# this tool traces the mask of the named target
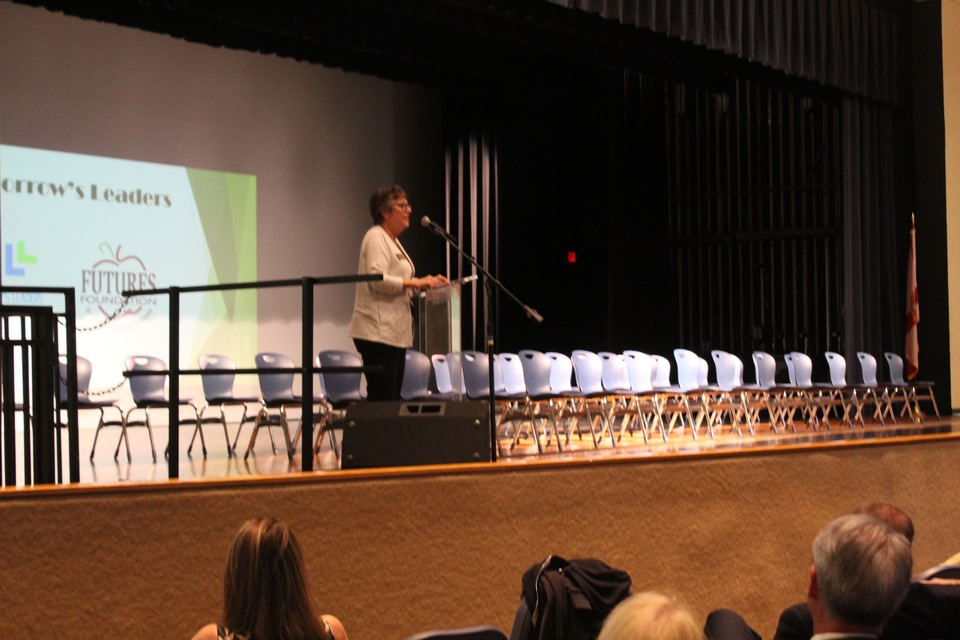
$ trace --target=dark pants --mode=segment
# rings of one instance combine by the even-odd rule
[[[402,384],[405,364],[406,349],[375,342],[354,338],[355,347],[362,357],[364,366],[380,366],[384,369],[382,373],[366,373],[367,387],[367,401],[399,401]]]
[[[756,633],[738,613],[728,609],[717,609],[710,613],[707,618],[704,630],[707,640],[761,640],[761,636]]]

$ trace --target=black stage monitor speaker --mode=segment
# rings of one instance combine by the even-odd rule
[[[479,462],[489,462],[491,458],[490,446],[489,405],[484,402],[454,401],[437,401],[433,402],[369,402],[353,404],[347,408],[343,430],[341,467],[345,469]]]

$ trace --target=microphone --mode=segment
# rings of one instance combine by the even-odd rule
[[[439,225],[434,222],[426,215],[421,217],[421,225],[429,229],[436,234],[443,236],[441,237],[450,238],[449,234]]]
[[[528,306],[524,306],[528,318],[539,324],[543,322],[543,317],[534,309]]]

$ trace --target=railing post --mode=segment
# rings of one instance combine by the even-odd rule
[[[80,479],[79,436],[79,421],[77,405],[77,376],[76,365],[77,359],[76,336],[76,316],[75,289],[71,288],[64,291],[65,300],[66,334],[67,373],[68,407],[67,405],[68,455],[69,483],[79,483]]]
[[[0,378],[3,382],[2,388],[3,438],[3,454],[4,484],[8,487],[15,487],[17,483],[16,444],[14,381],[15,377],[14,358],[15,349],[10,336],[10,319],[5,315],[0,320],[2,324],[2,341],[0,341]]]
[[[314,306],[313,283],[312,279],[304,277],[302,281],[302,383],[301,387],[302,399],[301,417],[302,433],[302,441],[301,468],[303,472],[313,471],[313,375],[314,347],[313,342]]]
[[[179,479],[179,415],[180,387],[179,382],[180,374],[179,351],[180,305],[180,287],[171,287],[169,301],[170,310],[169,315],[169,414],[168,459],[169,479]]]
[[[34,328],[32,322],[28,328],[27,316],[22,308],[18,314],[19,336],[17,342],[19,347],[18,352],[19,371],[17,375],[22,382],[22,408],[21,415],[23,420],[22,439],[22,457],[24,473],[24,482],[25,486],[30,484],[34,474],[33,469],[33,460],[31,454],[33,447],[33,431],[31,425],[32,421],[28,418],[32,411],[31,401],[34,397],[32,392],[33,386],[30,374],[30,348],[28,342],[28,335]]]
[[[55,345],[56,322],[51,308],[38,308],[29,317],[31,321],[31,334],[24,344],[24,352],[29,352],[33,380],[32,401],[30,405],[31,414],[29,421],[24,415],[25,423],[24,430],[30,429],[33,434],[33,484],[55,484],[57,479],[57,468],[55,450],[55,437],[56,421],[54,417],[54,398],[58,391],[56,369],[58,362]]]

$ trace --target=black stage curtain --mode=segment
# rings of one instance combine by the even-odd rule
[[[903,277],[911,204],[909,108],[901,105],[907,95],[904,59],[909,58],[905,3],[865,0],[548,0],[556,4],[727,53],[787,74],[783,79],[762,74],[751,65],[723,71],[728,85],[682,76],[666,90],[668,197],[678,340],[694,349],[725,348],[747,355],[752,347],[774,351],[808,350],[816,361],[824,350],[840,350],[852,364],[858,351],[901,351],[903,342]],[[830,115],[812,130],[810,119],[839,100],[839,122],[831,125]],[[764,109],[743,99],[752,91],[768,94]],[[749,227],[758,214],[772,222]],[[823,163],[834,166],[834,174],[822,171]],[[726,166],[730,163],[746,163],[737,171]],[[860,369],[854,366],[848,376],[854,380]],[[804,164],[821,172],[811,176]]]
[[[908,76],[910,3],[895,0],[350,0],[335,3],[26,0],[27,3],[216,45],[276,54],[440,88],[446,98],[448,227],[464,242],[462,246],[533,305],[555,304],[552,328],[538,335],[544,348],[567,349],[561,338],[575,332],[592,349],[642,346],[654,334],[665,344],[728,349],[737,336],[751,336],[744,349],[761,344],[776,351],[808,345],[812,355],[828,347],[848,353],[864,348],[901,350],[903,304],[901,275],[913,190],[903,170],[912,165]],[[782,224],[798,193],[814,186],[825,210],[839,202],[842,256],[824,266],[821,253],[798,254],[791,277],[758,286],[733,262],[746,234],[774,234],[783,245],[831,235],[816,208],[803,203],[812,216],[798,228]],[[671,270],[650,257],[646,265],[657,275],[655,323],[625,322],[620,289],[638,286],[652,272],[623,270],[622,256],[637,256],[625,228],[643,221],[642,243],[661,259],[666,250],[701,250],[706,242],[709,275],[730,274],[726,281],[694,277],[681,280],[679,257]],[[726,166],[756,155],[758,135],[767,142],[761,162],[750,165],[781,181],[764,185],[766,201],[754,200],[752,207],[771,227],[701,234],[718,211],[726,217],[741,213],[742,183],[720,183],[723,194],[683,181],[687,177],[732,177]],[[683,296],[706,298],[720,286],[724,291],[757,291],[759,312],[741,313],[744,305],[695,308]],[[803,326],[791,324],[790,299],[798,283],[814,280],[819,286],[809,294],[819,314]],[[466,345],[477,345],[487,323],[475,287]],[[821,153],[835,184],[810,183],[812,174],[794,169],[819,166],[802,149]],[[768,95],[766,108],[749,107],[744,91]],[[565,245],[581,247],[576,264],[555,255]],[[839,124],[823,138],[830,121],[824,114],[841,104]],[[680,226],[681,215],[707,215],[700,227]],[[471,272],[451,255],[451,275],[462,276]],[[523,244],[526,262],[517,262],[518,246],[535,238],[538,252]],[[821,135],[793,146],[791,135]],[[780,304],[773,326],[765,304]],[[805,114],[827,119],[822,126],[804,121]],[[497,274],[501,261],[517,268]],[[785,109],[772,120],[770,104]],[[689,111],[676,98],[689,94]],[[843,275],[833,275],[834,264],[843,263]],[[504,233],[508,223],[523,233]]]
[[[596,14],[622,24],[650,30],[762,64],[790,75],[808,79],[873,99],[896,103],[901,98],[900,57],[906,53],[901,42],[904,3],[891,0],[547,0],[562,6]]]
[[[844,354],[849,362],[856,357],[856,351],[868,351],[879,358],[883,351],[901,352],[903,341],[903,322],[906,305],[905,276],[907,249],[900,240],[909,228],[910,207],[906,201],[902,176],[908,173],[897,147],[897,113],[895,109],[847,97],[842,104],[843,136],[844,284]]]

